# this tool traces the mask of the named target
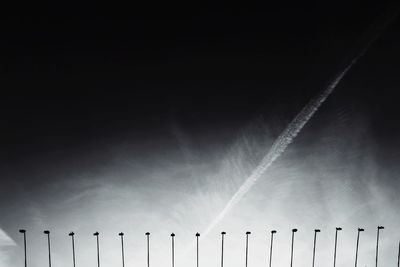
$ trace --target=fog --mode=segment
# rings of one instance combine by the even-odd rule
[[[139,139],[124,133],[112,139],[94,142],[78,151],[51,151],[37,159],[29,168],[31,180],[22,179],[23,173],[8,171],[7,175],[15,181],[2,190],[1,209],[4,213],[1,222],[4,233],[0,234],[2,267],[23,266],[23,241],[17,229],[26,228],[28,241],[28,264],[33,267],[47,265],[47,244],[43,230],[48,228],[51,232],[53,266],[72,266],[72,255],[69,231],[76,232],[76,248],[77,266],[96,266],[96,241],[92,233],[100,231],[100,257],[102,266],[117,266],[121,264],[119,231],[125,232],[125,248],[126,266],[144,266],[146,262],[146,232],[150,231],[150,265],[155,266],[170,265],[170,232],[176,233],[176,266],[196,265],[195,251],[191,249],[197,232],[201,233],[224,207],[230,198],[257,165],[288,121],[273,116],[257,118],[233,132],[229,129],[213,129],[197,134],[188,131],[177,121],[167,123],[165,129],[157,135]],[[382,225],[380,244],[380,266],[396,265],[399,237],[398,229],[400,200],[397,191],[399,183],[395,175],[397,168],[383,163],[387,158],[398,159],[398,155],[379,147],[371,133],[371,126],[367,116],[353,108],[339,105],[334,98],[328,106],[321,109],[283,154],[258,181],[255,185],[209,235],[200,241],[200,266],[220,266],[220,231],[226,231],[224,266],[243,266],[245,262],[245,231],[251,231],[249,242],[249,266],[264,266],[268,264],[270,231],[277,230],[274,245],[273,266],[288,266],[290,261],[291,228],[297,228],[294,247],[294,266],[311,266],[314,228],[322,229],[317,239],[316,266],[332,265],[335,227],[339,226],[343,228],[338,237],[337,266],[354,264],[357,227],[366,228],[360,237],[359,266],[372,266],[375,262],[376,226]]]

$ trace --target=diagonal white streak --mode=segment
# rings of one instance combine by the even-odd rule
[[[350,63],[336,78],[319,96],[311,100],[291,122],[275,141],[268,152],[263,158],[259,164],[231,198],[224,208],[205,230],[203,234],[203,239],[215,227],[244,196],[267,170],[280,156],[292,142],[305,125],[312,117],[318,109],[325,101],[345,75],[355,63],[359,57],[358,57]]]
[[[377,40],[381,33],[396,17],[398,12],[398,8],[391,11],[391,14],[385,14],[382,21],[378,21],[367,33],[367,40],[362,48],[353,58],[343,70],[337,74],[331,82],[315,97],[302,109],[275,141],[268,152],[263,158],[259,164],[231,198],[223,209],[204,231],[201,237],[205,238],[243,197],[253,186],[257,181],[280,156],[292,142],[306,124],[318,110],[319,108],[327,99],[344,77],[357,62],[367,51],[372,44]]]

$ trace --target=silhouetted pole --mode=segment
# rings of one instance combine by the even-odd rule
[[[171,250],[172,258],[172,267],[176,266],[175,265],[175,246],[174,242],[175,234],[173,233],[171,233],[171,248],[172,252]]]
[[[374,266],[378,267],[378,259],[379,243],[379,238],[380,230],[382,230],[385,228],[382,226],[378,226],[377,229],[377,235],[376,250],[376,265]]]
[[[343,229],[339,227],[336,227],[335,234],[335,238],[334,253],[334,260],[333,267],[336,267],[336,263],[337,247],[337,241],[338,231],[340,231]]]
[[[360,232],[362,232],[365,230],[362,228],[358,228],[357,240],[356,247],[355,262],[355,267],[357,267],[358,256],[359,242]]]
[[[246,234],[246,254],[245,263],[245,267],[249,266],[248,265],[248,237],[250,233],[251,235],[251,232],[247,231]]]
[[[75,249],[74,234],[75,236],[74,232],[70,232],[69,235],[70,237],[71,235],[72,245],[72,249],[73,263],[73,267],[75,267],[76,263],[75,265]]]
[[[24,229],[20,229],[19,232],[23,234],[24,246],[24,266],[27,267],[27,255],[26,240],[26,230]]]
[[[119,235],[121,239],[121,252],[122,254],[121,253],[122,261],[122,267],[125,267],[124,251],[124,234],[125,233],[121,232],[117,235]]]
[[[198,233],[196,233],[195,237],[196,235],[196,266],[199,267],[199,240],[200,234]]]
[[[294,236],[297,231],[297,229],[292,229],[292,233],[291,248],[291,256],[290,267],[294,266],[293,265],[293,257],[294,241]]]
[[[399,243],[398,256],[398,258],[397,267],[400,267],[400,241]]]
[[[171,246],[172,252],[171,250],[172,258],[172,267],[176,266],[175,265],[175,246],[174,242],[175,234],[173,233],[171,233]]]
[[[50,267],[51,267],[51,252],[50,237],[50,232],[49,230],[45,230],[43,233],[47,235],[48,250],[49,266]]]
[[[221,267],[223,267],[224,261],[224,237],[226,233],[227,232],[221,232]]]
[[[100,257],[99,242],[99,232],[96,232],[92,235],[96,236],[97,250],[97,263],[98,267],[100,267]]]
[[[315,259],[316,245],[316,241],[317,233],[321,232],[320,231],[320,229],[315,229],[314,232],[314,236],[313,251],[312,266],[313,267],[315,266]]]
[[[277,231],[276,230],[272,230],[271,233],[271,237],[270,248],[269,263],[269,267],[273,266],[272,265],[272,259],[273,245],[273,241],[274,233],[275,235]]]
[[[151,233],[147,232],[145,234],[147,238],[147,266],[149,267],[150,265],[150,246],[149,248],[150,238],[149,240],[150,236],[150,234]]]

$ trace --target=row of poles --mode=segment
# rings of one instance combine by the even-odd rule
[[[316,248],[317,240],[317,233],[321,233],[321,229],[315,229],[314,232],[312,259],[312,267],[315,267]],[[290,259],[290,267],[293,267],[294,260],[293,255],[295,239],[295,233],[299,230],[295,229],[292,229]],[[336,267],[338,232],[343,229],[340,227],[336,227],[335,234],[334,246],[333,267]],[[274,236],[278,231],[272,229],[271,234],[269,256],[269,267],[272,267],[273,246]],[[358,228],[357,232],[357,236],[355,256],[355,267],[357,267],[358,259],[358,254],[360,239],[360,233],[365,231],[363,228]],[[376,249],[375,266],[378,267],[379,238],[380,234],[380,230],[384,230],[384,226],[378,226],[377,230]],[[245,267],[248,267],[249,241],[249,236],[252,232],[246,231],[245,260]],[[172,267],[175,267],[175,234],[171,232],[171,243],[172,263]],[[75,246],[74,231],[67,234],[71,237],[72,245],[72,253],[73,267],[76,267]],[[51,252],[50,231],[46,230],[42,233],[46,234],[48,246],[48,257],[49,267],[51,267]],[[224,267],[224,244],[226,232],[221,232],[221,267]],[[25,267],[27,267],[27,249],[26,230],[22,229],[18,231],[23,234],[25,263]],[[125,267],[124,240],[124,233],[122,232],[118,234],[120,236],[121,244],[122,267]],[[97,266],[100,267],[100,256],[99,231],[92,234],[96,237],[97,253]],[[200,233],[195,233],[196,241],[196,267],[199,267],[199,243]],[[150,267],[150,232],[145,233],[147,240],[147,266]],[[397,263],[397,267],[400,267],[400,241],[399,246]]]

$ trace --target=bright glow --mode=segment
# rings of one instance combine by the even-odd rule
[[[13,249],[15,250],[16,243],[0,228],[0,267],[4,267],[9,266],[10,262],[9,262],[11,255],[11,251],[12,253]]]
[[[394,19],[397,15],[397,9],[391,16],[384,17],[384,21],[379,22],[383,24],[376,28],[376,24],[368,33],[367,40],[363,48],[359,51],[345,68],[337,74],[337,75],[319,95],[310,101],[292,121],[276,140],[269,151],[264,157],[259,164],[238,190],[232,197],[224,208],[205,230],[202,237],[207,236],[209,232],[217,226],[217,225],[243,197],[254,185],[257,181],[280,156],[292,142],[299,133],[319,108],[322,105],[348,72],[367,51],[374,41],[378,38],[381,33]]]
[[[206,226],[243,182],[243,178],[256,166],[257,155],[269,147],[269,142],[262,141],[268,133],[264,124],[253,123],[230,149],[215,146],[215,155],[204,156],[191,149],[187,149],[194,161],[185,161],[175,148],[165,152],[167,156],[159,155],[143,160],[126,154],[132,147],[126,144],[112,148],[110,163],[100,172],[88,173],[86,169],[74,171],[73,177],[60,172],[56,183],[49,183],[41,188],[48,194],[36,193],[29,195],[28,209],[20,209],[16,215],[25,218],[22,226],[27,229],[29,266],[41,267],[47,264],[47,245],[43,229],[51,229],[54,266],[66,267],[72,265],[71,244],[68,234],[72,229],[76,234],[76,253],[78,266],[96,266],[96,242],[92,232],[99,231],[102,266],[118,266],[120,262],[120,239],[117,233],[124,231],[126,266],[146,266],[146,241],[145,232],[150,231],[151,266],[168,266],[170,262],[170,233],[175,232],[176,256],[176,266],[195,266],[195,253],[188,255],[187,262],[183,262],[183,253],[195,238],[195,233]],[[321,112],[317,117],[281,158],[242,200],[200,244],[200,266],[218,267],[220,263],[220,232],[225,230],[225,266],[244,266],[245,254],[245,231],[251,231],[249,243],[249,266],[265,266],[268,261],[270,230],[276,229],[273,266],[289,266],[291,228],[298,228],[295,243],[295,266],[310,266],[312,258],[313,229],[320,228],[317,243],[316,267],[332,263],[335,226],[343,227],[338,240],[338,266],[353,264],[357,226],[367,229],[361,236],[359,266],[370,266],[374,264],[376,229],[377,225],[384,225],[385,229],[381,231],[380,264],[385,267],[396,262],[400,214],[397,208],[400,204],[395,185],[386,183],[385,175],[391,175],[378,165],[374,158],[374,151],[368,146],[371,142],[366,135],[366,127],[360,119]],[[23,266],[22,247],[13,253],[14,257],[11,266]],[[322,129],[316,129],[312,124],[329,119],[330,124]],[[137,166],[123,161],[113,161],[112,158],[138,160]],[[16,233],[18,243],[22,245],[22,234]],[[131,179],[132,175],[140,178]]]
[[[195,233],[208,228],[208,237],[200,241],[200,266],[217,267],[220,263],[220,232],[225,230],[225,267],[245,266],[245,231],[251,231],[249,242],[249,266],[266,266],[268,262],[270,230],[275,229],[273,267],[289,266],[291,229],[297,227],[294,254],[294,267],[311,266],[314,228],[322,229],[317,241],[316,266],[328,266],[333,263],[334,227],[342,227],[338,240],[337,266],[353,266],[357,228],[362,227],[367,230],[360,235],[359,266],[374,266],[376,227],[382,225],[380,249],[380,266],[393,266],[397,260],[400,216],[398,190],[400,182],[392,178],[398,172],[392,172],[378,163],[368,135],[368,124],[356,114],[338,114],[333,110],[320,112],[291,147],[287,146],[307,121],[297,122],[295,130],[284,134],[283,144],[273,144],[274,137],[268,130],[275,127],[267,122],[256,122],[248,127],[231,147],[214,145],[201,151],[191,144],[193,137],[186,137],[183,130],[176,135],[176,143],[164,140],[119,140],[112,145],[94,149],[89,156],[77,155],[63,166],[52,169],[48,165],[33,175],[44,177],[45,182],[37,186],[19,184],[16,200],[12,207],[5,207],[8,225],[4,230],[19,237],[19,248],[7,253],[11,258],[10,266],[23,266],[22,236],[17,232],[20,226],[27,229],[29,267],[42,267],[47,265],[47,245],[43,230],[51,229],[53,266],[60,267],[72,266],[72,253],[69,231],[75,232],[77,266],[96,266],[96,240],[92,234],[96,231],[100,232],[101,266],[122,266],[119,232],[124,231],[126,266],[146,266],[146,232],[150,231],[150,265],[164,267],[170,265],[170,233],[175,232],[176,267],[196,266],[195,253],[190,254],[183,262],[183,253],[195,239]],[[251,187],[247,186],[230,212],[219,215],[231,198],[249,176],[258,181],[249,194],[244,194]],[[331,91],[325,91],[306,112],[310,117]],[[363,52],[332,83],[331,90]],[[259,164],[259,162],[273,162],[286,147],[286,152],[274,165]],[[272,144],[274,155],[263,158]],[[217,216],[217,222],[208,227]],[[137,151],[151,151],[147,154]],[[207,141],[200,144],[207,146]]]

